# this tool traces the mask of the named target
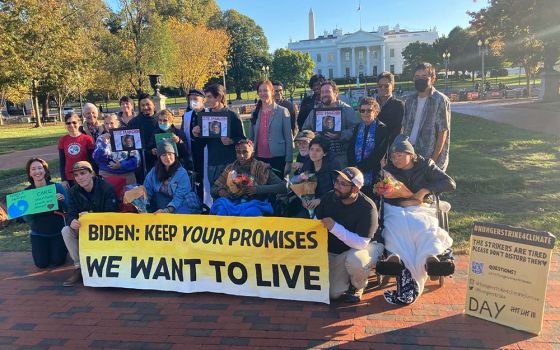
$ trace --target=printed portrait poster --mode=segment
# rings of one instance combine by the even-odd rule
[[[122,129],[114,129],[110,131],[111,135],[111,142],[112,148],[114,152],[121,151],[141,150],[143,148],[140,131],[139,129],[128,129],[124,128]]]
[[[555,236],[545,231],[536,231],[522,228],[499,224],[474,222],[470,243],[470,262],[468,276],[468,284],[465,308],[465,313],[477,317],[534,334],[539,334],[541,330],[544,314],[545,295],[552,252],[555,242]]]
[[[338,108],[317,108],[315,111],[315,128],[316,132],[323,133],[329,132],[334,133],[340,133],[342,128],[342,109]]]
[[[201,137],[210,138],[214,138],[229,137],[229,120],[228,116],[221,113],[207,112],[205,113],[201,113],[199,121],[199,124],[201,128]]]

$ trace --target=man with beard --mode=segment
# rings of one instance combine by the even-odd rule
[[[436,80],[435,69],[430,63],[425,62],[420,64],[415,68],[414,79],[415,86],[417,93],[410,95],[405,102],[405,112],[402,124],[402,133],[409,137],[409,141],[414,147],[416,153],[427,159],[432,159],[441,170],[445,171],[447,167],[449,159],[450,131],[450,123],[451,115],[449,98],[442,93],[436,90],[433,86]]]
[[[338,99],[338,87],[334,81],[329,80],[322,83],[320,91],[321,101],[317,108],[339,108],[341,111],[341,132],[324,132],[323,135],[330,140],[330,147],[329,151],[337,160],[341,167],[347,166],[347,150],[348,144],[352,136],[354,127],[359,121],[359,117],[352,107]],[[316,121],[315,108],[309,114],[302,127],[301,130],[309,130],[316,132]]]
[[[375,204],[365,195],[360,190],[364,182],[363,174],[356,167],[348,167],[336,172],[338,176],[334,183],[334,189],[323,196],[319,205],[315,210],[316,216],[320,219],[325,227],[329,231],[328,240],[330,298],[334,300],[340,298],[345,302],[354,303],[359,302],[367,283],[369,273],[383,252],[383,245],[372,240],[378,226],[377,210]]]

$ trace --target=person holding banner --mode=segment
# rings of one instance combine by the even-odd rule
[[[272,196],[286,192],[286,183],[276,175],[272,170],[270,164],[255,159],[253,142],[250,140],[242,139],[235,145],[236,153],[236,161],[226,167],[220,176],[215,182],[212,188],[211,193],[214,198],[218,198],[214,203],[209,213],[218,215],[241,216],[262,216],[265,214],[272,214],[273,210],[271,205],[267,199],[275,200]]]
[[[46,268],[50,266],[58,267],[64,264],[66,260],[67,250],[61,232],[64,226],[64,219],[63,212],[66,207],[67,199],[67,195],[63,186],[59,183],[53,183],[56,187],[56,196],[58,201],[59,211],[51,211],[24,216],[24,220],[30,224],[30,236],[32,256],[35,264],[38,268]],[[47,162],[39,158],[31,158],[26,165],[26,171],[30,185],[24,190],[34,189],[53,184]]]
[[[74,263],[75,269],[70,277],[62,284],[65,286],[71,286],[82,281],[82,276],[80,267],[79,244],[79,230],[81,225],[79,220],[79,216],[85,213],[90,212],[102,213],[103,212],[118,212],[118,205],[115,191],[113,186],[96,176],[90,163],[86,161],[81,161],[74,164],[72,168],[72,173],[76,183],[69,191],[69,197],[68,210],[66,216],[66,221],[67,225],[62,230],[62,235],[69,253]]]
[[[201,213],[201,204],[197,195],[191,187],[191,183],[187,172],[181,165],[177,158],[173,144],[168,141],[162,141],[157,146],[157,153],[158,159],[155,165],[150,171],[146,177],[144,185],[149,202],[149,212],[161,213],[196,214]]]
[[[116,114],[112,113],[105,117],[104,122],[105,133],[99,136],[96,142],[96,149],[94,150],[93,157],[99,168],[99,175],[104,177],[117,176],[122,176],[126,178],[126,184],[131,185],[136,184],[135,170],[139,167],[141,161],[139,152],[136,150],[125,151],[127,150],[112,152],[110,130],[119,128],[120,124],[119,120]]]
[[[384,216],[384,228],[382,233],[387,251],[391,253],[385,261],[404,264],[404,268],[397,277],[397,289],[383,292],[387,302],[394,304],[412,304],[422,292],[428,276],[426,267],[428,263],[439,261],[437,255],[444,253],[446,249],[451,247],[453,240],[445,230],[439,227],[436,210],[424,204],[424,199],[430,194],[437,194],[454,190],[456,186],[455,182],[430,159],[426,160],[416,153],[407,136],[401,134],[396,137],[390,149],[390,163],[384,169],[386,178],[389,174],[398,181],[393,190],[384,193],[385,200],[383,208]]]
[[[334,185],[334,189],[324,196],[315,211],[317,217],[329,232],[328,237],[328,245],[330,296],[333,300],[341,298],[344,302],[354,303],[359,302],[367,284],[369,273],[383,252],[383,245],[372,240],[378,226],[378,220],[377,209],[373,201],[360,191],[364,183],[364,177],[358,168],[348,167],[336,172],[337,176]]]
[[[61,137],[58,143],[60,172],[63,185],[67,188],[70,188],[74,181],[72,169],[75,163],[81,161],[91,161],[94,148],[94,142],[91,136],[81,133],[79,129],[81,124],[80,117],[75,113],[71,112],[65,115],[65,122],[68,134]]]

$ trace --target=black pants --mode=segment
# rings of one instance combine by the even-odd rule
[[[61,234],[53,236],[45,236],[31,235],[31,240],[32,254],[35,265],[39,268],[45,268],[51,266],[59,266],[65,264],[67,253],[67,249]]]
[[[265,158],[257,157],[257,160],[263,161],[264,162],[270,164],[273,171],[280,179],[284,179],[284,170],[286,163],[285,158],[286,157],[283,156],[279,157]]]

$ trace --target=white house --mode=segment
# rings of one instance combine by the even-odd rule
[[[330,34],[326,32],[320,36],[314,39],[314,18],[313,13],[310,9],[309,18],[309,39],[289,43],[287,48],[309,54],[315,63],[314,73],[321,74],[330,79],[337,78],[352,78],[360,76],[375,76],[384,71],[390,71],[395,74],[402,73],[404,62],[402,51],[411,43],[418,41],[424,43],[432,44],[438,37],[437,28],[421,31],[408,31],[397,26],[390,30],[388,26],[380,26],[377,31],[369,32],[362,30],[353,33],[343,34],[341,29],[336,29]]]

